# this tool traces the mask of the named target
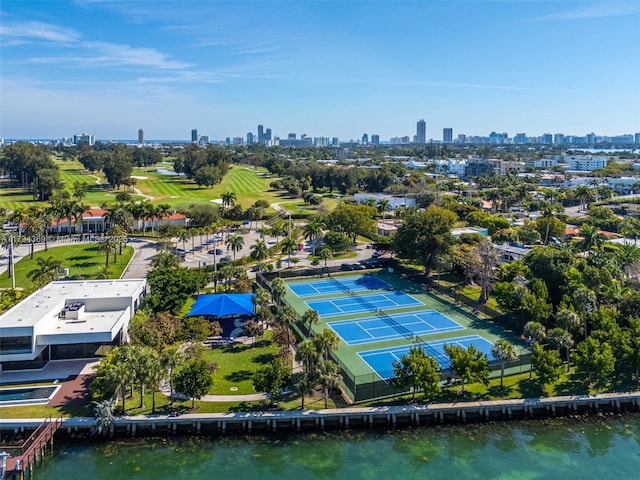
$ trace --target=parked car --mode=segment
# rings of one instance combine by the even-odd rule
[[[364,270],[366,267],[363,265],[359,263],[357,263],[352,265],[353,270]]]
[[[224,254],[224,250],[217,248],[219,249],[211,249],[206,253],[213,255],[222,255]]]
[[[354,268],[351,264],[343,263],[342,265],[341,263],[340,269],[344,271],[350,271],[354,270]]]

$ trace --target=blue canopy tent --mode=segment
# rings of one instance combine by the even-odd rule
[[[252,299],[255,294],[206,294],[208,295],[199,295],[187,316],[207,316],[224,317],[229,316],[254,315],[254,307]]]

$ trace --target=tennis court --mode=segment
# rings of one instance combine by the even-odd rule
[[[367,312],[374,312],[377,314],[379,310],[386,309],[392,309],[415,306],[423,306],[423,303],[411,296],[401,291],[392,291],[394,292],[376,293],[361,295],[352,295],[328,299],[309,301],[304,301],[308,308],[315,310],[319,313],[321,317],[326,317],[360,313]]]
[[[497,361],[491,354],[493,344],[487,340],[477,335],[469,335],[471,336],[457,337],[449,339],[395,347],[365,351],[357,353],[379,377],[385,380],[394,376],[393,363],[396,360],[409,353],[411,347],[421,346],[427,354],[436,359],[440,365],[443,371],[448,370],[450,365],[449,358],[444,350],[444,345],[458,345],[464,348],[467,348],[472,345],[479,350],[488,356],[490,363]]]
[[[302,282],[290,283],[288,286],[294,294],[301,298],[339,293],[346,293],[370,290],[378,290],[382,289],[387,290],[393,288],[389,284],[373,274],[344,277],[328,277],[324,279]]]
[[[434,310],[412,312],[389,315],[381,315],[355,320],[335,321],[327,324],[349,345],[355,345],[372,342],[403,338],[409,338],[417,335],[421,335],[459,330],[464,330],[463,326]]]

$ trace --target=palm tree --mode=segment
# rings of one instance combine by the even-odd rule
[[[112,252],[114,255],[114,263],[117,252],[118,243],[113,236],[109,235],[105,235],[98,243],[98,250],[105,252],[106,257],[105,268],[109,268],[109,257]]]
[[[270,235],[276,238],[276,245],[279,241],[279,238],[285,234],[285,228],[283,224],[279,222],[275,224],[270,228],[269,236]]]
[[[385,198],[378,200],[378,202],[377,207],[381,214],[382,214],[382,219],[384,223],[385,220],[385,214],[386,212],[391,210],[391,204],[389,200]]]
[[[487,190],[485,193],[485,197],[487,201],[491,201],[492,203],[492,211],[495,213],[497,210],[498,201],[501,199],[501,192],[497,189],[490,189],[492,190]]]
[[[190,235],[189,231],[183,228],[184,229],[180,229],[177,233],[177,237],[179,241],[182,241],[183,249],[184,252],[186,252],[186,241],[190,236]]]
[[[593,192],[591,188],[587,185],[579,185],[575,190],[574,194],[575,198],[580,201],[580,210],[584,210],[587,202],[593,198]]]
[[[546,229],[544,241],[544,245],[548,244],[549,233],[552,219],[555,217],[556,209],[554,205],[548,205],[544,207],[544,208],[540,217],[546,220]]]
[[[295,360],[302,363],[304,371],[308,374],[313,375],[315,372],[315,367],[320,358],[320,355],[316,345],[312,339],[305,339],[297,345],[295,356]]]
[[[553,328],[549,333],[548,338],[550,343],[558,349],[558,355],[561,349],[565,349],[566,353],[567,371],[568,373],[570,370],[570,353],[571,347],[575,344],[572,335],[567,331],[561,328]]]
[[[628,244],[623,244],[618,247],[615,253],[616,260],[619,266],[624,272],[625,276],[628,276],[628,268],[637,263],[640,262],[640,249],[634,245],[627,243]]]
[[[173,381],[174,373],[174,369],[183,363],[185,359],[185,357],[183,353],[178,346],[173,346],[169,347],[162,352],[161,358],[161,362],[164,367],[169,370],[170,399],[171,406],[173,405],[174,397]]]
[[[312,325],[318,325],[320,322],[320,316],[317,311],[312,309],[308,309],[302,316],[302,321],[304,325],[307,325],[309,334],[311,334]]]
[[[315,341],[318,348],[322,354],[325,361],[329,361],[331,351],[336,350],[339,346],[339,338],[337,334],[331,329],[325,328],[320,334],[315,337]]]
[[[23,224],[24,230],[25,235],[29,238],[30,248],[30,259],[33,260],[34,256],[34,245],[36,240],[40,235],[42,231],[43,225],[42,219],[38,213],[39,208],[35,207],[30,209],[29,216]]]
[[[586,251],[600,246],[604,243],[606,239],[602,233],[594,226],[587,224],[583,224],[581,229],[580,234],[582,238],[577,244],[578,248],[582,251]]]
[[[316,256],[315,255],[316,245],[318,240],[322,237],[323,229],[326,226],[324,220],[320,217],[316,215],[303,229],[303,235],[305,239],[311,242],[312,246],[312,255]]]
[[[149,362],[146,381],[148,386],[152,392],[152,414],[155,414],[156,402],[156,393],[159,389],[166,374],[166,370],[163,365],[160,357],[159,357],[155,351]]]
[[[324,405],[326,410],[328,407],[328,402],[329,392],[339,387],[342,377],[339,372],[338,366],[335,362],[329,361],[323,361],[318,368],[318,384],[322,387],[323,391]]]
[[[500,386],[502,389],[503,385],[504,371],[506,363],[514,361],[518,358],[518,355],[515,346],[509,342],[505,340],[498,340],[494,345],[491,352],[494,358],[500,360],[501,364],[501,371]]]
[[[288,254],[288,264],[289,264],[288,268],[291,268],[291,258],[292,252],[296,250],[297,246],[297,244],[296,240],[290,237],[287,238],[282,241],[281,249],[282,253]]]
[[[223,208],[227,209],[235,205],[236,201],[236,197],[237,198],[235,193],[228,190],[226,192],[221,195],[222,203]]]
[[[172,253],[164,252],[159,252],[151,258],[151,262],[150,264],[152,268],[176,268],[180,265],[180,261],[179,257]]]
[[[562,328],[567,332],[574,331],[581,325],[581,320],[579,315],[575,311],[563,308],[557,311],[555,315],[557,325]]]
[[[277,306],[282,306],[282,301],[286,292],[286,284],[282,279],[278,277],[279,278],[275,278],[271,281],[270,288],[272,297]]]
[[[324,260],[324,265],[326,269],[327,267],[327,261],[333,257],[333,255],[331,249],[327,247],[323,247],[319,252],[319,254],[320,258]]]
[[[270,298],[269,293],[266,289],[261,287],[257,287],[255,293],[255,294],[252,298],[252,302],[254,305],[254,312],[257,317],[261,322],[265,320],[265,313],[270,302]]]
[[[32,270],[28,273],[28,277],[37,285],[44,285],[57,279],[59,275],[59,271],[62,267],[62,263],[51,255],[49,255],[46,259],[40,258],[42,257],[36,259],[37,268]]]
[[[261,270],[262,263],[268,256],[268,248],[264,240],[257,240],[255,244],[251,246],[251,258],[257,260],[258,264],[258,270]]]
[[[235,233],[235,234],[227,238],[227,244],[231,249],[233,253],[233,260],[235,266],[237,252],[241,250],[244,245],[244,241],[243,237],[239,233]]]
[[[106,220],[110,223],[112,227],[119,226],[123,231],[129,232],[133,230],[133,216],[131,212],[128,208],[118,204],[109,206],[109,207],[105,216]]]
[[[287,344],[291,346],[291,326],[296,323],[299,319],[298,315],[294,309],[288,305],[283,306],[278,308],[276,314],[276,321],[281,325],[286,328],[287,334]]]

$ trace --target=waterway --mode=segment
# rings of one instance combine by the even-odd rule
[[[234,436],[201,438],[133,439],[91,443],[57,443],[54,457],[36,469],[34,478],[70,480],[80,479],[111,480],[254,479],[331,479],[368,480],[441,479],[452,480],[479,479],[512,480],[637,479],[640,471],[640,416],[634,416],[585,420],[580,419],[427,427],[387,431],[356,430],[348,432],[313,433],[282,436]]]

